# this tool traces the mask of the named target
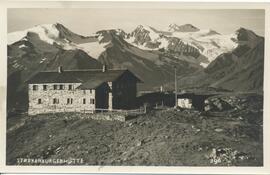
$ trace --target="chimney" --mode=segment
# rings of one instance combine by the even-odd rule
[[[63,71],[63,70],[62,66],[59,66],[58,69],[58,73],[62,73]]]
[[[160,86],[160,92],[163,92],[163,86]]]
[[[105,72],[107,69],[106,65],[103,65],[102,70],[102,72]]]

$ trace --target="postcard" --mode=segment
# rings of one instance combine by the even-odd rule
[[[64,173],[75,172],[102,172],[187,173],[269,173],[269,110],[267,106],[269,99],[269,81],[267,77],[269,70],[269,32],[270,4],[264,3],[193,3],[171,2],[38,2],[7,2],[1,4],[1,66],[1,127],[2,142],[1,153],[2,172],[60,172]]]

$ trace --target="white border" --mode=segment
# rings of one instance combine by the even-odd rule
[[[30,2],[25,0],[20,2],[0,2],[0,72],[0,126],[1,132],[0,143],[0,172],[5,173],[139,173],[172,174],[181,173],[189,174],[187,173],[198,174],[228,174],[232,173],[237,174],[270,174],[270,159],[269,152],[270,146],[269,142],[270,136],[270,127],[269,108],[266,107],[270,104],[269,94],[270,84],[268,79],[270,64],[269,56],[270,46],[269,40],[270,36],[269,34],[270,24],[270,3],[203,3],[171,2],[103,2],[91,2],[81,1],[83,2],[59,1],[55,2],[49,1],[45,2],[41,1]],[[6,86],[7,64],[7,50],[6,46],[7,36],[7,8],[129,8],[151,8],[174,9],[178,8],[181,9],[265,9],[265,39],[264,86],[264,167],[178,167],[172,166],[168,167],[158,166],[152,167],[154,166],[6,166],[5,161],[6,153],[5,149],[6,131],[6,113],[5,109],[6,103]]]

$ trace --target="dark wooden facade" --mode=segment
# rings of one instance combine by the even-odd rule
[[[115,109],[131,109],[135,107],[136,101],[137,89],[137,85],[138,79],[131,72],[127,71],[126,71],[119,77],[113,81],[104,83],[98,87],[96,89],[96,108],[107,109],[109,108],[109,103],[110,97],[109,99],[110,92],[112,96],[112,108]]]
[[[123,74],[115,81],[113,82],[112,86],[113,104],[113,108],[116,109],[128,109],[133,108],[136,102],[137,88],[137,86],[136,85],[138,80],[137,79],[135,76],[128,71]]]

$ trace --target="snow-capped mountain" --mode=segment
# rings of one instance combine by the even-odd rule
[[[181,58],[183,55],[192,57],[196,59],[199,65],[206,67],[221,54],[231,52],[239,45],[238,38],[238,31],[228,35],[222,35],[215,31],[210,29],[202,30],[190,24],[180,25],[172,24],[168,26],[167,31],[158,30],[150,26],[140,25],[131,33],[126,33],[120,29],[115,30],[114,34],[122,38],[130,44],[143,50],[152,51],[164,50],[165,54],[169,52],[175,57]],[[10,45],[20,40],[25,40],[28,33],[36,33],[41,40],[51,45],[55,44],[66,50],[74,50],[79,49],[84,51],[93,58],[98,59],[103,52],[110,46],[111,42],[108,31],[100,31],[90,36],[85,37],[74,33],[62,25],[57,23],[55,24],[51,24],[39,25],[23,31],[9,33],[8,38],[8,44]],[[26,47],[28,46],[22,45],[19,47]]]
[[[221,54],[214,60],[203,70],[187,76],[182,76],[179,81],[181,81],[184,86],[194,86],[195,81],[197,86],[216,87],[230,90],[234,91],[249,92],[262,92],[263,88],[264,72],[264,38],[257,35],[253,32],[243,28],[239,28],[235,33],[236,37],[235,38],[238,44],[238,46],[230,52],[226,52]]]
[[[53,44],[55,41],[55,39],[59,38],[59,32],[56,28],[56,25],[54,24],[46,24],[44,25],[39,25],[29,29],[22,31],[13,32],[8,34],[8,45],[10,45],[20,40],[25,40],[25,36],[26,37],[28,32],[36,33],[39,34],[40,39],[48,43]]]
[[[157,87],[165,84],[173,80],[173,72],[174,66],[177,66],[179,76],[184,77],[197,72],[203,71],[204,67],[210,66],[208,70],[224,65],[220,58],[227,59],[226,55],[231,54],[234,59],[238,58],[240,53],[243,54],[256,47],[262,37],[257,36],[253,31],[242,28],[229,35],[222,35],[212,29],[202,30],[190,24],[180,26],[176,25],[169,25],[167,31],[156,29],[150,26],[141,25],[135,28],[134,32],[128,33],[120,29],[101,30],[89,36],[82,36],[71,31],[63,25],[57,23],[53,24],[38,25],[29,29],[8,34],[8,52],[9,74],[19,71],[22,72],[21,77],[22,81],[26,80],[36,72],[43,70],[55,69],[57,65],[63,65],[67,68],[71,69],[78,68],[94,68],[106,64],[112,68],[128,68],[146,81],[148,87]]]
[[[29,33],[33,33],[38,35],[39,39],[51,45],[55,44],[62,48],[66,50],[73,50],[80,49],[84,51],[94,58],[98,58],[100,54],[104,51],[107,44],[109,44],[110,43],[101,41],[102,39],[101,34],[97,33],[91,36],[87,36],[87,37],[76,34],[71,31],[62,25],[58,23],[54,24],[50,24],[38,25],[32,28],[23,31],[13,32],[8,34],[8,44],[10,45],[21,40],[27,40],[27,36]],[[23,45],[19,47],[27,47]]]
[[[128,42],[142,49],[149,50],[153,50],[164,49],[169,51],[173,51],[181,54],[185,52],[189,54],[189,52],[198,52],[208,59],[200,63],[203,67],[207,67],[216,57],[223,53],[230,52],[238,46],[237,37],[237,33],[226,35],[222,35],[215,31],[210,29],[202,30],[199,29],[190,24],[179,26],[175,24],[170,24],[167,31],[160,31],[149,26],[145,26],[141,25],[136,28],[126,40]]]
[[[61,24],[47,24],[45,25],[41,25],[22,31],[14,32],[9,34],[8,56],[9,60],[9,75],[20,70],[22,73],[22,81],[25,81],[39,71],[55,69],[55,66],[62,65],[67,69],[91,68],[105,64],[112,68],[127,68],[131,70],[139,76],[143,76],[148,82],[147,86],[150,87],[158,86],[172,80],[173,70],[175,64],[179,70],[179,73],[186,74],[190,73],[202,68],[196,59],[191,56],[189,57],[184,55],[179,59],[172,55],[159,51],[143,50],[129,43],[125,40],[131,34],[125,33],[122,29],[101,30],[87,37],[73,33]],[[155,75],[160,75],[157,77],[153,78]],[[158,79],[163,76],[162,80]],[[85,62],[89,59],[89,63]]]
[[[22,101],[21,95],[27,97],[27,86],[26,81],[38,72],[46,70],[56,70],[60,64],[65,69],[101,69],[102,64],[106,64],[109,68],[126,68],[130,70],[143,80],[145,83],[138,86],[138,90],[152,90],[159,89],[161,85],[166,90],[172,90],[174,86],[174,70],[176,67],[179,83],[179,88],[204,86],[203,87],[213,86],[233,90],[240,91],[261,90],[263,86],[264,50],[264,38],[257,35],[252,31],[242,28],[229,35],[223,35],[213,30],[202,30],[189,24],[180,26],[176,25],[171,25],[165,30],[158,30],[150,26],[139,25],[132,33],[127,33],[121,29],[101,30],[89,36],[82,36],[71,31],[63,25],[57,23],[55,24],[38,25],[26,30],[9,33],[8,38],[8,108],[12,108],[14,104],[27,107],[27,101]]]
[[[167,31],[172,32],[196,32],[200,30],[201,29],[199,29],[191,24],[187,24],[179,26],[180,25],[174,24],[170,24],[168,27]]]

